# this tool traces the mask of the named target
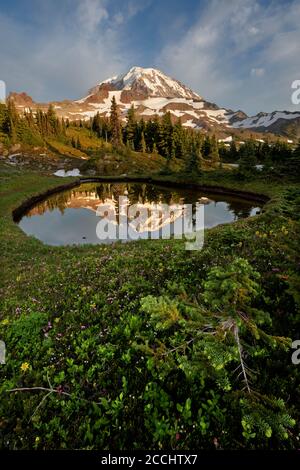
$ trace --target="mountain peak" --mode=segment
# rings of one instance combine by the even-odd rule
[[[155,68],[145,68],[138,66],[133,66],[125,73],[108,78],[92,88],[87,96],[75,101],[67,100],[52,103],[58,116],[74,120],[88,120],[97,113],[103,117],[109,117],[112,97],[115,96],[121,119],[126,123],[126,115],[132,104],[135,109],[136,116],[145,120],[152,119],[156,116],[161,118],[166,112],[170,112],[171,118],[175,123],[179,117],[183,126],[195,129],[200,129],[204,132],[210,131],[219,132],[227,136],[231,128],[234,133],[240,129],[249,129],[260,132],[274,132],[278,134],[287,135],[291,133],[299,135],[300,123],[300,112],[276,111],[269,113],[260,113],[255,116],[249,117],[241,111],[235,111],[218,107],[216,104],[207,101],[179,81],[174,79]],[[36,103],[26,94],[11,93],[9,98],[15,102],[17,110],[21,113],[30,109],[34,112],[38,109],[47,112],[49,103]]]
[[[154,97],[177,98],[191,99],[197,101],[202,99],[199,95],[177,80],[168,76],[159,70],[154,68],[145,68],[138,66],[133,66],[125,73],[110,78],[105,80],[97,86],[101,87],[109,85],[112,90],[136,92],[142,94],[146,97]]]

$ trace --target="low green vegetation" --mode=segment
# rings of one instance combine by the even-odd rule
[[[141,241],[115,245],[51,247],[25,235],[12,221],[11,211],[27,198],[58,184],[56,178],[2,166],[1,176],[1,267],[0,339],[6,342],[6,364],[0,366],[0,447],[12,449],[138,449],[297,449],[299,444],[299,391],[300,365],[293,364],[291,343],[299,334],[299,230],[300,196],[299,184],[293,176],[283,175],[279,167],[265,175],[223,171],[193,172],[192,178],[199,183],[257,192],[271,197],[262,214],[230,225],[219,226],[206,232],[204,249],[197,251],[185,252],[183,240]],[[189,181],[189,176],[160,175],[161,180]]]

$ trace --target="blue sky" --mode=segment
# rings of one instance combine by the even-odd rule
[[[132,66],[155,67],[187,84],[206,99],[231,109],[242,109],[248,114],[279,109],[299,111],[299,107],[291,103],[291,83],[300,77],[300,0],[0,0],[0,79],[5,80],[8,90],[26,91],[37,101],[76,99],[85,95],[89,88],[112,75],[124,72]]]

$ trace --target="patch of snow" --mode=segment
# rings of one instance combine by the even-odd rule
[[[146,109],[140,114],[144,115],[148,115],[151,116],[155,115],[155,114],[154,110],[150,109]]]
[[[64,169],[58,170],[54,173],[55,176],[62,177],[72,177],[81,176],[80,171],[78,168],[74,168],[76,169],[65,171]]]
[[[268,127],[275,122],[280,119],[289,120],[294,119],[300,117],[300,113],[294,112],[276,111],[271,113],[264,113],[260,116],[256,115],[234,123],[232,125],[233,128],[241,128],[262,127]]]
[[[192,119],[189,120],[183,123],[183,126],[187,127],[196,128],[197,126],[192,120]]]
[[[216,122],[228,122],[227,113],[228,112],[224,109],[213,110],[207,109],[203,109],[203,111],[207,116],[210,119]]]
[[[200,96],[195,93],[190,89],[182,84],[178,81],[164,74],[159,70],[152,68],[145,68],[134,66],[127,73],[119,75],[103,81],[99,85],[106,83],[110,83],[124,90],[131,90],[132,84],[138,80],[143,82],[145,85],[154,95],[162,92],[166,94],[171,90],[185,98],[191,98],[195,97],[200,98]]]
[[[218,142],[232,142],[233,138],[232,136],[229,136],[223,139],[218,139]]]
[[[204,107],[204,102],[202,101],[200,102],[193,102],[193,108],[196,109],[203,109]]]
[[[75,103],[84,103],[88,98],[92,96],[90,93],[89,95],[88,95],[85,97],[81,99],[75,101]]]

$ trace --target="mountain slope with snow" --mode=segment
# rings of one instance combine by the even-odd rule
[[[144,93],[146,97],[156,96],[171,98],[183,98],[188,99],[201,100],[202,98],[197,94],[177,80],[169,77],[157,69],[151,68],[144,68],[134,66],[127,73],[114,77],[108,79],[102,82],[97,86],[101,87],[103,85],[111,85],[115,90],[134,91]]]
[[[231,129],[247,129],[260,132],[274,132],[278,134],[288,135],[291,129],[294,136],[300,135],[300,112],[296,113],[284,111],[276,111],[272,113],[260,113],[255,116],[249,117],[240,110],[235,112],[222,108],[205,100],[198,94],[177,80],[166,75],[162,72],[153,68],[132,67],[128,72],[107,79],[94,86],[84,98],[74,101],[66,100],[62,102],[53,102],[57,115],[72,120],[88,120],[97,113],[108,118],[110,114],[111,98],[115,96],[122,119],[124,122],[129,108],[134,105],[137,117],[148,120],[156,116],[160,117],[169,111],[174,122],[180,118],[183,126],[197,129],[227,132]],[[14,100],[18,110],[22,112],[29,109],[34,111],[39,108],[45,111],[50,103],[36,103],[24,93],[19,94],[14,93],[9,96]]]

